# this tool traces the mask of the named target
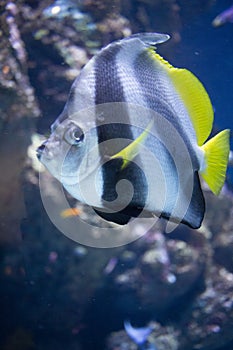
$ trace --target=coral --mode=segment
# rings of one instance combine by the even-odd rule
[[[214,253],[213,257],[216,263],[228,270],[229,272],[233,273],[233,232],[231,231],[229,232],[225,232],[220,235],[215,239],[213,243]]]
[[[27,55],[19,27],[20,23],[19,7],[14,2],[6,1],[1,1],[1,10],[2,14],[0,17],[0,22],[1,28],[0,35],[1,39],[0,44],[0,48],[1,52],[0,57],[0,82],[1,98],[0,102],[1,108],[1,118],[6,121],[7,121],[10,115],[15,115],[16,118],[20,118],[20,114],[25,116],[29,115],[38,116],[39,112],[35,97],[34,91],[30,84],[28,76]]]
[[[22,171],[26,157],[27,148],[31,141],[30,138],[35,119],[39,114],[39,110],[34,91],[30,83],[28,73],[27,58],[27,54],[20,30],[20,6],[14,2],[6,1],[1,1],[0,8],[1,12],[0,19],[0,110],[0,142],[1,172],[0,177],[1,187],[0,192],[1,200],[1,213],[2,217],[1,228],[1,242],[20,242],[19,227],[19,222],[22,215],[23,209],[20,184],[19,180],[19,175]]]
[[[207,211],[202,228],[197,232],[181,226],[173,233],[165,235],[161,223],[141,239],[124,247],[109,250],[103,249],[96,250],[73,242],[59,232],[49,220],[41,202],[38,173],[41,169],[35,156],[36,145],[42,137],[38,134],[46,133],[66,102],[71,83],[86,62],[105,44],[138,31],[165,31],[171,33],[174,39],[164,46],[168,53],[181,38],[182,25],[208,8],[214,1],[136,0],[93,1],[89,0],[63,2],[69,7],[57,12],[52,11],[54,0],[28,0],[12,1],[2,0],[1,4],[0,27],[0,109],[1,205],[1,255],[0,266],[2,327],[4,331],[0,338],[0,348],[5,349],[13,348],[18,341],[23,348],[64,349],[79,349],[85,335],[87,340],[93,343],[96,349],[104,349],[104,340],[108,339],[106,349],[137,349],[123,329],[123,321],[128,317],[134,325],[145,326],[150,321],[155,327],[148,339],[148,345],[160,349],[180,350],[204,348],[210,350],[229,344],[232,340],[233,303],[232,298],[233,198],[222,193],[218,199],[205,190]],[[87,206],[80,205],[80,218],[94,224],[100,223]],[[46,178],[48,188],[57,200],[56,194],[53,190],[53,180]],[[95,236],[95,232],[91,230],[88,234]]]
[[[3,347],[3,350],[11,350],[15,349],[20,350],[31,350],[35,349],[35,345],[34,343],[32,334],[28,331],[24,329],[19,328],[12,334],[14,335],[10,335],[6,341],[6,342]]]
[[[148,349],[171,350],[178,350],[178,332],[172,327],[163,327],[158,323],[154,322],[150,322],[149,326],[153,328],[153,332],[149,335],[147,343],[144,347],[145,350]],[[133,350],[137,350],[138,346],[129,338],[125,331],[118,331],[120,332],[115,332],[110,335],[107,340],[106,345],[106,350],[111,350],[116,349],[121,350],[128,349]]]
[[[224,268],[211,267],[208,276],[206,283],[207,286],[204,292],[199,295],[190,306],[190,311],[187,311],[184,317],[182,327],[183,330],[181,344],[181,349],[187,349],[191,344],[193,349],[204,348],[208,350],[218,349],[233,340],[232,332],[233,322],[233,275],[225,270]]]
[[[119,0],[83,0],[82,3],[83,10],[91,13],[95,21],[97,21],[101,20],[106,17],[110,17],[120,13],[121,7],[121,1]]]
[[[147,237],[141,240],[140,251],[138,248],[139,242],[136,243],[136,249],[134,243],[119,258],[118,264],[109,277],[109,284],[116,289],[116,294],[121,294],[130,289],[137,297],[138,301],[142,308],[158,310],[165,309],[183,295],[190,291],[197,281],[199,281],[203,273],[205,265],[206,257],[205,249],[196,248],[183,241],[175,240],[165,240],[164,235],[159,232],[150,232],[149,236],[153,234],[153,242],[151,242],[149,247],[146,242]],[[128,261],[122,258],[128,255]]]
[[[169,332],[170,341],[174,345],[159,345],[159,334],[156,330],[152,332],[150,342],[160,349],[173,349],[184,350],[188,348],[214,350],[231,343],[233,339],[232,331],[233,321],[233,296],[232,251],[232,214],[233,202],[231,196],[222,195],[218,198],[213,198],[212,194],[206,191],[205,196],[210,207],[207,213],[203,226],[199,230],[195,231],[180,227],[165,239],[160,232],[150,232],[147,236],[131,245],[132,252],[137,252],[137,259],[133,269],[125,268],[125,272],[117,274],[117,266],[112,273],[115,285],[119,295],[130,289],[137,298],[137,304],[140,309],[150,311],[157,319],[168,312],[168,317],[158,328],[164,333],[168,323],[172,327]],[[107,350],[114,349],[119,339],[126,339],[119,346],[120,350],[128,346],[134,350],[135,344],[125,337],[124,332],[120,331],[112,334],[108,339]],[[134,317],[133,309],[128,308],[127,312]],[[169,342],[167,334],[164,342]],[[117,284],[119,275],[121,284]],[[226,211],[218,209],[226,207]],[[177,318],[173,315],[174,308]]]

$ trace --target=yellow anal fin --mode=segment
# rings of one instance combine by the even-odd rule
[[[152,120],[144,131],[131,143],[126,147],[119,152],[112,156],[111,157],[110,159],[122,158],[123,159],[123,163],[121,167],[121,170],[125,169],[131,160],[132,161],[137,155],[139,153],[140,145],[143,143],[152,127],[153,123],[153,120]]]
[[[216,135],[208,141],[201,147],[205,154],[205,159],[206,165],[205,169],[201,173],[201,174],[213,193],[217,195],[219,194],[224,183],[226,175],[226,171],[229,158],[230,147],[229,140],[230,134],[230,130],[226,129]]]
[[[157,64],[158,64],[164,69],[171,80],[175,89],[178,93],[181,98],[188,113],[195,131],[198,145],[201,146],[206,140],[210,134],[212,128],[213,120],[213,108],[209,97],[204,87],[197,77],[189,71],[185,69],[175,68],[158,54],[151,49],[149,49],[150,54]]]

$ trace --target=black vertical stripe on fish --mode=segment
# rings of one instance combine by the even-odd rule
[[[137,56],[134,63],[135,76],[142,89],[143,99],[148,107],[158,113],[174,126],[184,141],[193,163],[193,168],[198,169],[198,161],[196,155],[193,151],[190,141],[182,129],[182,126],[175,122],[174,112],[164,99],[164,92],[161,94],[163,90],[163,83],[161,86],[158,77],[158,72],[155,68],[154,63],[152,59],[147,52],[144,52]],[[196,208],[196,201],[200,207],[199,213],[204,214],[204,201],[201,196],[202,194],[200,185],[198,175],[195,175],[194,180],[194,187],[197,192],[197,197],[193,194],[186,217],[183,222],[187,223],[190,219],[190,222],[200,222],[199,218],[191,218],[192,211],[191,208]],[[179,181],[179,175],[175,164],[170,153],[164,146],[166,143],[166,138],[164,141],[164,145],[162,145],[164,153],[169,161],[169,171],[174,175],[173,185],[169,186],[173,191],[173,193],[167,194],[174,198],[174,206],[178,195],[178,187],[175,189],[175,183]],[[168,212],[165,206],[165,212],[161,216],[169,218],[171,214],[171,206]],[[197,210],[194,210],[194,216],[198,214]],[[149,136],[147,141],[148,143],[150,138]]]
[[[94,67],[95,79],[95,105],[99,105],[107,103],[122,102],[126,102],[125,100],[123,87],[119,78],[116,65],[116,58],[117,54],[121,48],[119,45],[115,45],[112,47],[107,49],[100,53],[96,58]],[[106,111],[104,111],[104,119],[106,124],[100,125],[102,124],[97,117],[96,121],[98,140],[98,144],[100,144],[104,141],[119,137],[118,128],[112,125],[112,121],[116,119],[116,121],[118,116],[114,117],[111,107],[107,110],[108,115],[105,115]],[[127,109],[122,106],[122,114],[127,125],[130,125],[130,121],[128,116]],[[128,139],[132,139],[133,137],[130,127],[124,129],[128,131],[125,135]]]
[[[193,184],[193,188],[192,197],[188,206],[188,208],[184,216],[181,221],[178,217],[176,221],[174,217],[173,217],[172,221],[174,222],[181,223],[185,224],[194,229],[199,228],[202,222],[204,216],[205,210],[205,202],[203,194],[200,183],[198,172],[194,172]],[[173,213],[165,211],[161,213],[160,217],[170,220]],[[189,193],[188,196],[189,198]],[[185,201],[185,196],[184,199]]]
[[[99,210],[95,208],[92,209],[99,215],[99,216],[108,221],[110,221],[120,225],[126,225],[130,220],[132,216],[133,215],[128,215],[121,212],[113,213],[106,213]]]
[[[193,228],[199,228],[203,219],[205,211],[205,202],[201,186],[199,177],[198,172],[194,172],[194,181],[192,197],[187,211],[182,221],[182,223],[184,223],[189,226]]]
[[[96,105],[104,103],[117,102],[125,102],[123,87],[118,76],[117,68],[116,63],[116,58],[117,54],[121,48],[119,45],[115,45],[110,48],[104,50],[96,57],[94,69],[95,75],[95,103]]]
[[[158,77],[158,69],[156,69],[153,59],[149,55],[147,51],[145,51],[136,57],[134,64],[134,68],[136,77],[142,89],[142,93],[148,107],[157,112],[161,115],[176,128],[177,131],[181,136],[187,146],[191,157],[194,161],[194,168],[197,169],[199,168],[198,161],[195,152],[193,152],[192,146],[190,140],[184,131],[184,126],[177,121],[177,112],[171,109],[171,104],[167,102],[166,97],[166,90],[164,90],[164,83],[160,79],[162,75],[161,72]]]
[[[116,65],[117,54],[122,47],[116,45],[109,49],[103,51],[100,55],[96,57],[95,66],[95,101],[96,105],[105,103],[126,102],[124,94],[124,90],[117,70],[117,63]],[[116,160],[109,165],[107,162],[102,168],[103,186],[102,199],[110,202],[116,199],[116,191],[115,187],[119,180],[126,179],[131,182],[135,190],[131,203],[128,204],[128,209],[136,204],[140,205],[143,208],[146,202],[147,194],[147,188],[145,176],[139,168],[133,163],[126,167],[128,169],[121,170],[120,166],[117,167]],[[109,109],[108,114],[105,118],[106,123],[108,117],[111,123],[101,125],[97,118],[96,123],[97,127],[98,141],[99,146],[104,141],[117,138],[133,140],[133,135],[130,124],[130,120],[127,105],[123,105],[117,109],[118,113],[120,112],[125,124],[113,123],[111,122],[118,117],[111,114],[115,112]],[[137,193],[141,194],[140,199],[135,197]],[[115,221],[120,222],[115,216]],[[114,218],[112,214],[112,222]]]
[[[109,209],[114,209],[115,213],[98,212],[98,209],[95,209],[98,214],[102,217],[110,221],[112,221],[118,224],[125,224],[129,221],[131,217],[137,217],[141,213],[144,208],[148,193],[148,189],[146,177],[142,169],[134,162],[130,162],[125,169],[121,170],[122,164],[122,159],[113,159],[103,164],[103,171],[106,176],[104,187],[105,192],[102,197],[104,200],[109,202]],[[117,204],[118,194],[116,190],[117,185],[120,181],[125,179],[131,183],[133,187],[133,195],[131,200],[128,204],[121,201],[122,197],[124,197],[123,193],[120,194],[120,198],[118,202],[119,207],[120,205],[124,209],[120,209],[116,206],[111,208],[111,202],[115,200]]]

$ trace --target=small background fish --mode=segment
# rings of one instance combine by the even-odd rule
[[[213,21],[212,24],[214,27],[218,27],[223,25],[227,23],[233,23],[233,5],[227,9],[219,14]]]

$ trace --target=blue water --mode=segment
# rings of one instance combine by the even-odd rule
[[[189,23],[185,23],[181,31],[182,39],[180,43],[174,50],[174,54],[172,58],[174,65],[187,68],[193,72],[201,80],[209,94],[215,111],[214,132],[227,128],[233,130],[233,110],[232,106],[233,90],[233,24],[229,23],[218,28],[214,28],[211,23],[215,17],[225,9],[233,5],[231,0],[216,1],[216,4],[207,11],[196,17]],[[228,179],[233,185],[233,169],[228,169]],[[233,138],[231,133],[231,149],[233,149]]]
[[[0,261],[3,272],[5,267],[13,266],[13,272],[6,269],[4,273],[0,272],[0,330],[0,350],[65,350],[78,350],[78,344],[82,343],[82,350],[104,350],[106,336],[114,330],[123,329],[123,321],[126,316],[139,325],[144,326],[153,316],[162,323],[175,319],[193,296],[188,294],[174,305],[172,310],[168,309],[161,314],[153,314],[148,310],[141,310],[138,306],[138,298],[130,292],[123,293],[119,296],[113,293],[111,287],[97,290],[87,303],[85,313],[80,322],[79,315],[79,291],[75,283],[76,275],[81,275],[86,286],[93,283],[89,274],[90,266],[88,271],[84,269],[78,259],[74,255],[75,243],[70,241],[53,227],[43,209],[38,189],[28,187],[26,191],[33,191],[35,208],[31,204],[31,196],[24,193],[26,205],[27,218],[21,223],[21,230],[24,235],[21,247],[9,249],[1,246]],[[233,0],[219,0],[206,12],[196,16],[188,22],[184,23],[181,32],[181,42],[170,51],[169,61],[175,66],[188,68],[202,81],[209,94],[215,110],[215,117],[214,130],[218,131],[227,128],[233,129],[233,24],[228,24],[219,28],[213,28],[211,22],[219,13],[232,5]],[[54,251],[58,252],[58,263],[48,263],[48,255]],[[54,112],[58,106],[50,106],[46,106],[47,113],[51,119],[50,109]],[[229,169],[229,181],[233,182],[233,169]],[[68,93],[69,86],[63,86],[64,93]],[[39,123],[49,124],[45,119]],[[31,336],[34,344],[30,346]],[[233,140],[230,146],[233,150]],[[22,343],[27,345],[22,349]],[[77,298],[72,297],[76,292]],[[232,350],[227,347],[223,349]]]
[[[232,104],[233,82],[232,76],[233,68],[233,63],[232,59],[233,53],[233,24],[227,24],[219,28],[215,28],[210,24],[215,16],[232,4],[232,0],[221,0],[207,12],[202,14],[194,19],[191,23],[186,23],[183,28],[181,33],[182,37],[182,41],[174,51],[174,63],[178,66],[185,66],[198,76],[205,86],[209,94],[215,110],[215,126],[220,129],[225,128],[233,128],[233,115]]]

